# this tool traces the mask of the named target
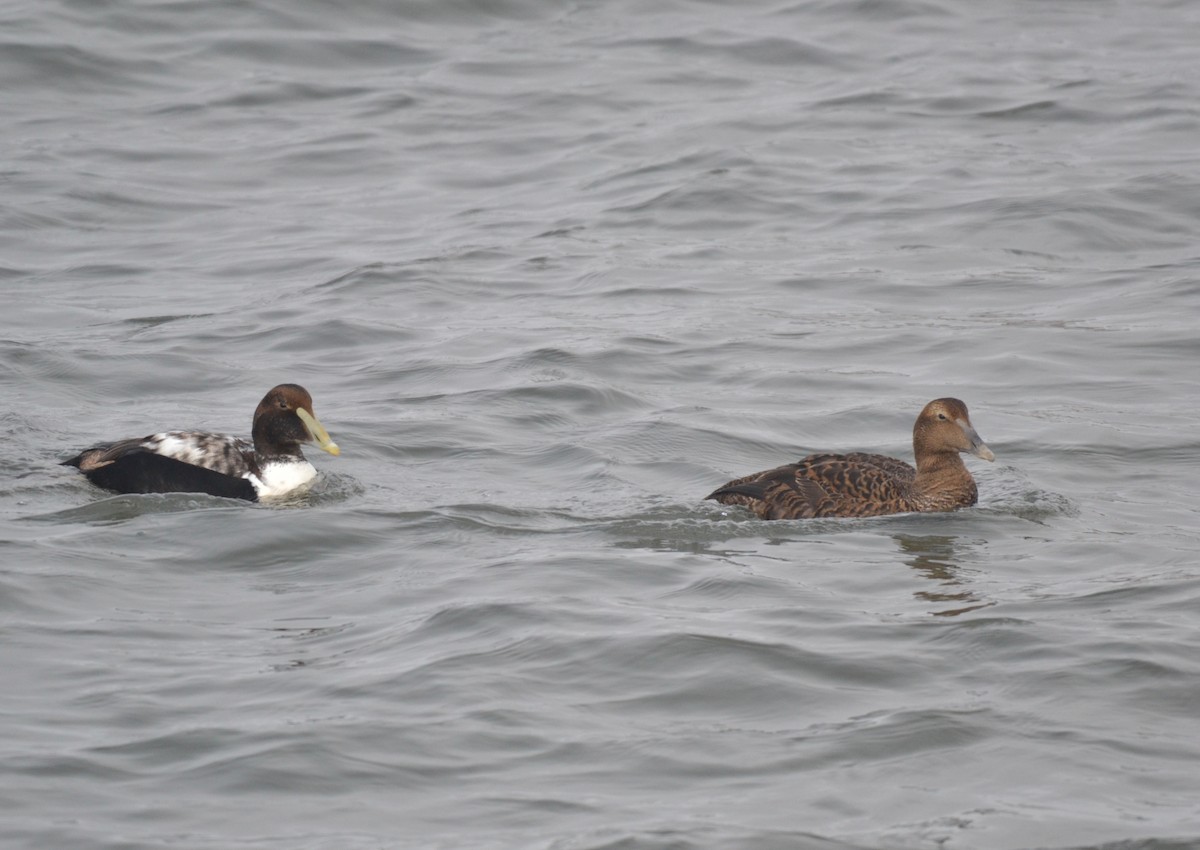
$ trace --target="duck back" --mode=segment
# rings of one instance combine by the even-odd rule
[[[882,455],[863,453],[837,454],[822,453],[810,455],[795,463],[736,479],[719,488],[707,497],[723,504],[746,506],[763,519],[794,519],[824,517],[867,517],[915,510],[913,488],[917,470],[905,462]]]

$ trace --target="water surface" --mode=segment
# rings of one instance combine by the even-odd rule
[[[1184,848],[1200,843],[1200,538],[1196,499],[1200,285],[1196,7],[1184,3],[748,2],[361,2],[54,3],[5,6],[0,234],[0,415],[7,438],[0,467],[1,836],[13,848],[543,848],[549,850]],[[313,458],[325,475],[302,503],[273,509],[187,495],[109,496],[56,462],[94,441],[194,425],[243,434],[260,395],[282,380],[305,384],[343,456]],[[981,503],[958,514],[768,523],[700,499],[724,480],[822,449],[908,453],[912,419],[928,399],[960,396],[998,461],[970,460]]]

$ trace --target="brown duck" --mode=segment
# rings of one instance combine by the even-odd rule
[[[977,486],[958,453],[966,451],[990,462],[995,454],[985,445],[971,423],[966,405],[956,398],[941,398],[927,403],[912,428],[916,468],[894,457],[865,453],[809,455],[798,462],[733,480],[705,497],[727,505],[745,505],[762,519],[792,519],[822,517],[866,517],[905,512],[950,511],[977,503]]]

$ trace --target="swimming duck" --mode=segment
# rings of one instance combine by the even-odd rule
[[[792,519],[822,517],[866,517],[905,512],[949,511],[977,503],[977,485],[959,455],[964,451],[991,462],[995,457],[972,426],[965,403],[955,398],[939,398],[928,403],[917,418],[912,432],[916,468],[898,459],[881,455],[864,453],[808,455],[798,462],[730,481],[706,497],[724,504],[746,506],[763,519]]]
[[[120,493],[196,492],[251,501],[275,499],[307,490],[316,476],[316,470],[302,453],[299,444],[313,442],[321,449],[335,456],[341,452],[314,414],[311,395],[302,387],[295,384],[280,384],[265,395],[254,413],[251,441],[227,435],[195,431],[170,431],[95,446],[62,463],[79,468],[93,484]]]

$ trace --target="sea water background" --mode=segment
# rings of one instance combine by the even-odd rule
[[[0,843],[7,848],[671,848],[1186,848],[1200,845],[1200,463],[1200,5],[1194,3],[840,0],[536,2],[532,0],[121,2],[30,0],[0,5],[0,394]],[[911,419],[927,399],[963,397],[998,462],[967,461],[981,485],[979,507],[950,515],[768,524],[700,499],[721,481],[817,450],[908,451]],[[244,433],[259,396],[281,380],[305,384],[344,455],[309,454],[326,475],[303,503],[275,509],[186,496],[110,497],[56,462],[92,441],[195,425]]]

